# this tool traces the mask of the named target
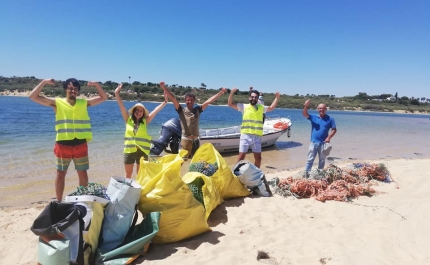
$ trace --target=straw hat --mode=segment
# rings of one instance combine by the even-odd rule
[[[136,107],[140,107],[144,109],[144,116],[146,119],[149,115],[149,112],[142,103],[138,103],[136,104],[131,108],[129,110],[129,114],[132,115],[133,115],[133,111]]]

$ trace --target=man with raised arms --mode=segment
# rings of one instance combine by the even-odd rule
[[[63,84],[63,88],[66,94],[66,98],[53,98],[42,95],[40,93],[45,85],[57,85],[53,79],[45,79],[34,88],[28,97],[35,102],[45,106],[49,106],[54,109],[56,120],[56,142],[54,148],[54,153],[56,157],[56,163],[57,171],[55,180],[56,200],[62,201],[65,184],[65,178],[70,162],[73,161],[78,174],[79,182],[79,186],[88,186],[88,180],[87,169],[89,169],[88,148],[87,144],[92,138],[92,133],[89,114],[86,107],[98,105],[107,99],[107,95],[98,82],[91,81],[86,85],[96,88],[99,95],[90,99],[77,99],[80,89],[80,84],[78,80],[74,78],[69,78]]]

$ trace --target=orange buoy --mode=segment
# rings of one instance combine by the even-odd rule
[[[272,126],[277,129],[284,130],[288,128],[288,124],[285,122],[278,122]]]

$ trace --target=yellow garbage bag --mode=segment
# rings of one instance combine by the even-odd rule
[[[186,183],[180,177],[180,169],[183,162],[182,156],[185,154],[182,152],[176,155],[168,155],[153,161],[141,161],[141,165],[136,180],[142,186],[138,209],[144,215],[150,212],[161,212],[158,232],[153,239],[153,243],[167,243],[176,242],[211,230],[208,225],[206,219],[206,211],[202,204],[197,201]]]
[[[197,172],[188,172],[181,178],[190,188],[193,192],[194,197],[201,203],[204,205],[206,212],[206,220],[207,220],[211,212],[219,205],[224,201],[220,196],[218,191],[214,185],[212,179],[201,173]]]
[[[191,161],[191,163],[196,163],[200,161],[205,161],[208,163],[212,164],[216,162],[218,166],[218,170],[210,177],[212,180],[220,195],[223,199],[230,198],[241,197],[250,195],[250,191],[244,186],[234,174],[225,160],[220,154],[214,147],[211,143],[205,143],[198,148]]]

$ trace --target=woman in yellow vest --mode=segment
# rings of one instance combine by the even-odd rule
[[[115,91],[115,96],[124,120],[126,124],[124,147],[124,162],[126,178],[131,178],[133,170],[133,165],[137,163],[136,174],[139,170],[141,157],[148,158],[151,142],[151,136],[147,132],[147,124],[151,122],[156,115],[167,103],[167,97],[164,93],[165,101],[159,105],[150,113],[148,111],[143,104],[139,103],[135,104],[127,113],[127,111],[120,96],[120,92],[122,88],[122,84],[119,84]]]

